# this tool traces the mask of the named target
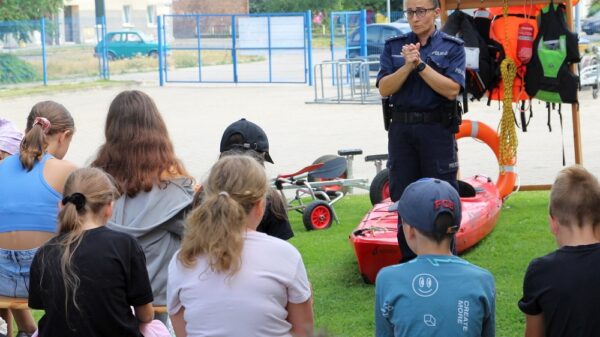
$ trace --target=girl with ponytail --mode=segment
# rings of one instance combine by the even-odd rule
[[[203,185],[204,193],[203,201],[187,218],[181,248],[170,262],[167,292],[167,306],[177,337],[192,336],[271,336],[303,336],[312,334],[313,322],[311,291],[306,272],[300,253],[289,242],[255,231],[265,212],[266,196],[269,189],[264,168],[252,157],[241,155],[230,155],[222,158],[212,167],[207,180]]]
[[[101,170],[94,168],[83,168],[72,173],[66,180],[59,218],[59,234],[38,250],[31,267],[29,307],[45,311],[39,323],[39,336],[106,336],[141,337],[140,324],[151,322],[154,315],[151,303],[153,299],[143,251],[135,239],[129,235],[108,229],[105,225],[112,214],[114,201],[119,194],[113,180]]]
[[[34,105],[27,119],[25,134],[21,142],[17,153],[7,157],[0,163],[0,296],[15,297],[28,297],[29,269],[36,249],[57,234],[56,221],[58,210],[58,204],[62,198],[63,187],[67,176],[77,167],[63,159],[69,148],[75,129],[73,118],[65,107],[53,101],[44,101]],[[19,337],[30,336],[37,328],[29,310],[12,310],[19,330]]]

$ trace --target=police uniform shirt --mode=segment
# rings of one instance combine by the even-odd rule
[[[465,83],[465,53],[462,39],[451,36],[436,29],[425,45],[420,46],[420,56],[422,61],[439,73],[451,79],[464,89]],[[438,110],[441,104],[448,101],[445,97],[435,92],[421,77],[417,72],[413,71],[409,75],[400,90],[391,96],[391,101],[399,111],[412,112],[430,112]],[[414,32],[387,39],[383,52],[380,57],[381,67],[377,77],[377,87],[381,78],[393,73],[405,64],[405,60],[402,54],[402,46],[420,41]]]

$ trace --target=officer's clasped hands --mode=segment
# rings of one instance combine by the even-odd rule
[[[420,63],[420,53],[419,51],[420,47],[420,43],[418,42],[415,44],[407,44],[402,47],[402,54],[405,59],[406,64],[412,64],[414,68],[415,67]]]

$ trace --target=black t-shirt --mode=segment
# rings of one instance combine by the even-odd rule
[[[134,238],[126,234],[103,227],[85,231],[81,242],[72,259],[72,266],[81,281],[76,293],[76,300],[80,310],[76,309],[71,299],[65,303],[66,296],[60,266],[61,250],[57,243],[59,238],[53,238],[37,251],[32,263],[30,276],[29,304],[31,308],[45,310],[45,314],[39,321],[39,337],[60,336],[77,336],[96,337],[130,336],[141,337],[138,320],[132,312],[131,306],[138,306],[153,302],[152,291],[147,272],[145,257],[142,249]]]
[[[523,297],[519,302],[519,307],[525,314],[532,315],[544,314],[546,337],[563,336],[575,337],[580,336],[596,337],[600,335],[600,243],[588,245],[576,246],[565,246],[545,256],[533,260],[528,267],[524,280],[523,291]]]
[[[276,217],[271,210],[270,204],[267,204],[264,215],[256,230],[265,234],[285,240],[291,239],[294,235],[288,219],[281,219]]]

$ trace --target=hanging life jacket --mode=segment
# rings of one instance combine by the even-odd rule
[[[495,15],[490,28],[490,38],[502,45],[505,57],[512,59],[515,63],[518,71],[516,76],[511,84],[512,88],[512,101],[517,102],[529,99],[524,87],[523,81],[525,70],[524,63],[522,60],[526,61],[526,57],[519,57],[519,53],[522,49],[519,48],[519,29],[525,27],[533,27],[533,36],[536,36],[538,29],[534,12],[536,8],[532,7],[514,6],[508,8],[508,14],[505,18],[502,14],[502,8],[499,9],[499,13]],[[490,99],[502,101],[504,97],[504,79],[501,79],[499,85],[491,92]]]
[[[579,79],[570,69],[570,64],[579,62],[580,58],[578,46],[578,37],[568,29],[565,18],[565,6],[552,3],[543,8],[539,20],[539,32],[534,42],[533,56],[531,61],[528,65],[525,80],[527,93],[531,96],[546,102],[561,103],[577,103],[577,94]]]
[[[466,65],[466,79],[465,90],[472,95],[475,99],[479,99],[486,93],[492,80],[493,72],[491,62],[493,62],[489,54],[487,42],[479,33],[475,28],[473,24],[473,17],[459,10],[456,10],[449,15],[442,31],[450,35],[460,37],[464,42]]]
[[[487,45],[488,52],[490,57],[489,61],[490,67],[490,79],[487,87],[488,93],[488,100],[487,104],[489,107],[493,90],[499,88],[501,81],[501,76],[500,65],[505,57],[505,53],[502,44],[491,38],[490,33],[493,16],[489,9],[481,8],[475,11],[473,21],[474,28],[485,41]]]

